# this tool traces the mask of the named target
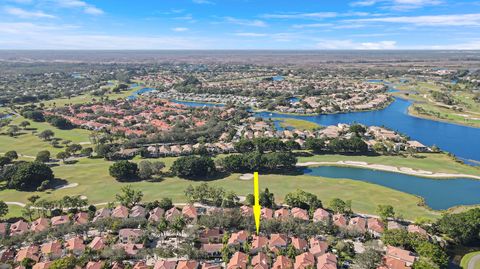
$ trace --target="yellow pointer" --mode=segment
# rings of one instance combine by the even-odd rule
[[[259,187],[258,176],[258,172],[254,172],[254,202],[255,202],[253,207],[254,215],[255,222],[257,235],[258,235],[260,227],[261,205],[260,207],[259,200]]]

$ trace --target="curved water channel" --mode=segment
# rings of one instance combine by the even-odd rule
[[[435,179],[384,171],[358,168],[326,166],[306,168],[302,171],[308,175],[334,179],[345,179],[358,180],[384,186],[393,189],[418,196],[423,197],[426,204],[431,208],[437,210],[441,210],[460,205],[469,205],[480,204],[480,181],[478,180],[463,178],[441,179]]]

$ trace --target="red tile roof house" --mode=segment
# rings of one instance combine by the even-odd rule
[[[374,236],[376,237],[380,237],[382,233],[383,233],[385,229],[385,225],[384,224],[380,219],[374,218],[369,218],[367,222],[368,231]]]
[[[427,231],[419,226],[411,224],[407,227],[408,232],[413,233],[417,233],[421,235],[428,236],[428,235]]]
[[[236,252],[232,257],[228,263],[226,268],[229,269],[246,269],[248,261],[248,256],[244,253],[240,252]]]
[[[251,216],[253,215],[253,211],[252,207],[244,205],[240,207],[240,211],[241,210],[243,216]]]
[[[187,260],[181,260],[183,261],[178,261],[176,268],[177,269],[197,269],[199,265],[200,264],[196,261],[192,260],[185,261]]]
[[[27,232],[28,230],[28,223],[22,220],[20,220],[10,225],[10,236],[21,235]]]
[[[252,258],[251,263],[254,269],[267,269],[269,268],[268,264],[269,264],[267,255],[265,253],[261,252],[260,252]]]
[[[201,269],[222,269],[222,266],[220,265],[208,263],[207,264],[206,262],[202,264]]]
[[[122,205],[118,205],[115,209],[114,208],[111,214],[111,217],[115,218],[119,218],[124,219],[128,218],[129,214],[129,209],[126,207]]]
[[[169,221],[173,220],[174,219],[179,216],[182,216],[182,213],[175,207],[173,207],[165,212],[165,219]]]
[[[0,262],[5,263],[11,261],[15,258],[15,250],[12,248],[8,249],[6,249],[2,251],[0,251]]]
[[[37,232],[41,232],[47,230],[50,226],[50,220],[46,218],[39,218],[31,223],[30,230],[31,231],[36,233]]]
[[[316,257],[320,257],[322,255],[327,252],[329,245],[326,241],[322,241],[312,237],[309,241],[310,248],[309,251],[311,253]]]
[[[198,215],[197,210],[193,205],[189,204],[182,208],[182,215],[187,218],[190,219],[197,219]]]
[[[111,213],[110,209],[106,208],[103,208],[96,211],[95,216],[93,220],[93,222],[96,222],[97,220],[104,219],[110,217]]]
[[[139,229],[135,229],[125,228],[127,229],[123,229],[119,230],[119,235],[118,233],[119,239],[119,241],[122,243],[134,243],[138,242],[138,241],[143,234],[143,231]]]
[[[248,233],[245,231],[243,230],[236,233],[233,233],[230,237],[228,241],[227,245],[240,245],[244,243],[248,238]]]
[[[221,251],[223,247],[223,244],[219,243],[205,243],[204,245],[203,243],[201,248],[208,256],[209,257],[221,257],[222,254]]]
[[[273,210],[268,208],[262,208],[261,211],[261,218],[267,220],[269,220],[273,218]]]
[[[276,248],[277,249],[286,248],[288,244],[288,238],[286,235],[282,234],[271,234],[270,237],[269,243],[269,247],[271,250]]]
[[[307,211],[303,209],[299,208],[292,208],[291,213],[294,218],[296,218],[304,220],[309,220],[309,216]]]
[[[277,210],[274,213],[274,217],[277,219],[286,219],[290,217],[290,211],[288,209],[284,208],[281,208]]]
[[[213,228],[211,229],[207,228],[203,230],[202,230],[199,235],[199,241],[202,243],[221,243],[224,234],[222,230],[218,228]]]
[[[51,261],[47,261],[45,262],[40,262],[35,264],[32,268],[33,269],[47,269],[51,266],[52,262]]]
[[[70,221],[69,217],[66,215],[63,215],[61,216],[52,217],[51,220],[51,225],[54,226],[58,226],[66,224],[68,224]]]
[[[309,252],[305,252],[295,257],[294,269],[300,269],[313,268],[315,264],[315,260],[314,256],[310,253]]]
[[[88,213],[84,212],[78,212],[78,213],[74,215],[73,220],[75,223],[81,225],[89,223],[89,217]]]
[[[253,235],[253,237],[251,245],[250,253],[255,254],[261,251],[267,246],[269,241],[267,237],[261,236]]]
[[[84,240],[78,237],[74,237],[66,241],[66,249],[72,253],[76,255],[80,255],[84,252],[85,248],[85,246],[83,241]]]
[[[132,256],[136,255],[138,252],[140,250],[144,248],[143,244],[124,243],[120,243],[115,245],[114,248],[119,249],[123,249],[127,255]]]
[[[317,265],[317,269],[337,269],[337,259],[335,255],[331,253],[326,253],[324,254],[318,258]]]
[[[22,262],[25,258],[29,258],[36,262],[40,261],[39,260],[39,247],[34,245],[32,245],[20,249],[17,253],[15,257],[15,261],[18,262]]]
[[[162,260],[164,259],[157,261],[154,266],[154,269],[175,269],[176,267],[176,261],[174,261]]]
[[[102,261],[92,261],[88,262],[85,268],[86,269],[102,269],[104,265],[104,262]]]
[[[399,223],[395,221],[388,221],[387,225],[387,229],[389,230],[398,229],[405,229],[405,227]]]
[[[290,259],[284,256],[280,256],[282,255],[278,256],[277,257],[274,263],[271,268],[274,269],[289,269],[293,268],[293,265]]]
[[[139,261],[134,265],[133,269],[150,269],[151,267],[146,264],[147,263],[143,261]]]
[[[41,247],[41,251],[44,257],[48,257],[49,260],[57,259],[61,257],[63,254],[63,247],[61,242],[59,241],[51,241],[53,242],[44,243]]]
[[[103,237],[97,236],[90,242],[89,247],[90,249],[98,251],[103,249],[104,248],[105,248],[107,242],[106,241]]]
[[[333,224],[338,227],[346,227],[347,225],[347,220],[345,216],[341,214],[336,214],[334,215],[333,216]]]
[[[111,268],[109,269],[124,269],[125,267],[122,262],[118,262],[117,261],[113,262]]]
[[[145,218],[146,216],[146,209],[144,207],[137,205],[131,209],[131,211],[129,217],[132,218]]]
[[[317,208],[319,209],[316,209],[313,215],[313,220],[314,222],[318,222],[322,221],[325,222],[330,220],[331,215],[329,212],[322,208]]]
[[[301,238],[295,237],[291,237],[291,243],[294,248],[300,251],[306,251],[308,247],[308,245],[307,241]]]
[[[412,266],[416,259],[416,256],[414,255],[409,251],[405,250],[395,247],[391,246],[387,246],[387,251],[385,257],[387,262],[386,263],[388,268],[388,260],[391,259],[399,261],[403,263],[404,265],[409,267]],[[392,268],[395,269],[397,268]]]
[[[158,222],[162,219],[165,212],[165,210],[161,208],[157,207],[158,208],[155,208],[149,212],[149,216],[148,220],[152,222]]]
[[[350,229],[361,233],[365,233],[366,231],[366,222],[365,218],[361,217],[355,217],[350,219],[348,227]]]

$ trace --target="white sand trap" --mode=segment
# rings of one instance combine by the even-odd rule
[[[242,180],[249,180],[253,179],[254,175],[250,173],[246,173],[248,174],[242,174],[239,178]]]
[[[57,190],[72,188],[76,187],[80,184],[76,183],[70,183],[72,184],[64,185],[54,188]]]

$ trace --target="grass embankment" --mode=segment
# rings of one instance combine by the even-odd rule
[[[315,123],[309,121],[296,119],[282,118],[272,118],[272,120],[278,120],[280,124],[281,127],[286,128],[292,128],[300,130],[313,130],[318,128],[322,126]]]
[[[460,265],[462,269],[468,269],[468,265],[472,258],[477,255],[480,255],[480,251],[476,251],[478,252],[472,252],[467,254],[462,258],[461,263]],[[474,268],[472,269],[480,269],[480,261],[478,262],[476,262]]]
[[[409,108],[409,114],[415,116],[428,119],[453,123],[480,128],[480,104],[473,99],[474,95],[471,93],[464,91],[449,91],[456,103],[455,107],[461,107],[463,111],[453,109],[453,106],[449,106],[435,101],[431,93],[441,91],[441,86],[432,82],[418,82],[413,79],[409,82],[396,85],[396,89],[401,90],[393,95],[409,99],[418,102]],[[415,110],[414,107],[423,109],[422,112]],[[459,84],[460,89],[464,87],[464,85]]]
[[[277,175],[261,175],[261,188],[268,187],[276,196],[277,202],[282,202],[286,194],[296,189],[302,189],[316,194],[326,203],[335,197],[352,201],[353,209],[358,212],[375,214],[377,204],[389,204],[394,205],[397,212],[405,218],[414,220],[419,217],[436,218],[441,213],[416,205],[421,201],[418,197],[373,184],[345,179],[332,180],[324,178],[302,175],[295,176]],[[186,202],[183,192],[188,185],[202,183],[176,178],[167,178],[159,182],[149,182],[119,183],[110,176],[107,169],[112,163],[101,159],[81,159],[76,165],[62,165],[53,168],[56,176],[66,180],[70,183],[79,183],[77,187],[40,193],[22,192],[11,190],[5,190],[1,192],[1,200],[26,203],[28,197],[35,194],[47,199],[58,199],[66,195],[86,195],[91,203],[100,203],[114,200],[115,194],[119,192],[122,186],[130,184],[135,188],[143,191],[145,201],[169,197],[176,202]],[[397,165],[421,169],[450,173],[462,173],[479,172],[473,168],[459,164],[453,161],[447,156],[438,154],[427,157],[420,162],[414,158],[404,158],[388,156],[373,157],[326,155],[300,158],[300,162],[315,161],[336,161],[343,160],[364,161],[374,163],[390,165]],[[252,182],[239,179],[240,174],[233,174],[225,178],[208,182],[211,184],[235,191],[239,195],[245,195],[252,192]],[[158,160],[165,162],[168,168],[173,162],[175,158],[163,158]]]

